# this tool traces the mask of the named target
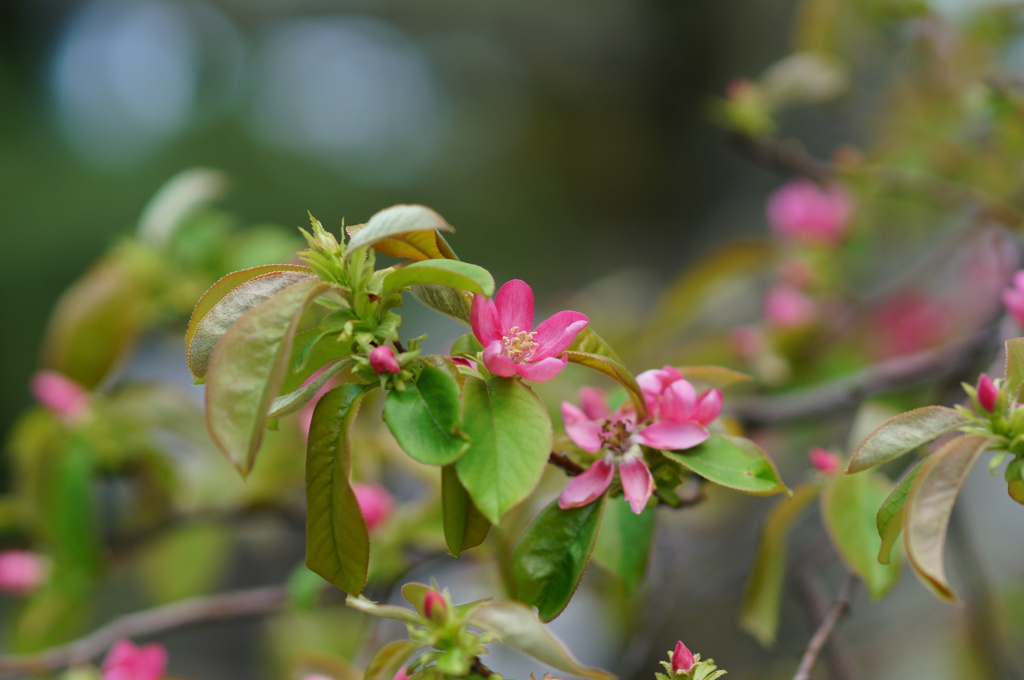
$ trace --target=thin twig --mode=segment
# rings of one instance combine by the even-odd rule
[[[194,598],[125,615],[74,641],[33,654],[0,656],[0,675],[9,677],[29,673],[40,673],[56,671],[71,666],[84,663],[101,655],[119,639],[147,637],[197,625],[242,618],[267,615],[280,611],[286,603],[286,590],[279,586],[271,586]]]
[[[850,596],[855,580],[853,574],[848,574],[840,587],[838,594],[813,635],[805,651],[793,680],[810,680],[811,674],[822,650],[828,641],[841,617],[848,611]]]

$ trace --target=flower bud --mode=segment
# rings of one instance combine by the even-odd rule
[[[88,393],[82,386],[60,373],[48,370],[42,370],[35,373],[31,382],[31,392],[36,400],[60,419],[67,423],[72,423],[80,421],[88,411],[90,398]]]
[[[845,236],[853,209],[853,203],[848,194],[840,187],[819,188],[815,183],[805,179],[799,179],[791,182],[771,195],[767,205],[767,217],[776,235],[784,239],[830,246],[838,244]]]
[[[407,666],[402,665],[393,677],[393,680],[407,680],[410,678],[407,674]]]
[[[19,550],[0,551],[0,591],[16,595],[25,595],[39,587],[45,579],[47,568],[44,558],[32,552]]]
[[[979,378],[977,386],[977,393],[978,401],[982,408],[991,413],[994,411],[999,394],[998,390],[991,379],[984,372]]]
[[[799,289],[791,285],[783,283],[771,288],[766,295],[763,306],[764,317],[768,324],[777,328],[792,328],[804,326],[810,323],[816,315],[814,301]]]
[[[839,457],[834,453],[818,447],[813,447],[809,453],[809,460],[812,466],[821,472],[829,475],[833,474],[839,469],[840,463]]]
[[[134,645],[130,640],[122,639],[115,643],[104,660],[102,668],[102,680],[159,680],[164,677],[167,664],[167,654],[164,647],[155,643],[138,646]]]
[[[399,373],[401,369],[395,357],[394,350],[390,347],[385,345],[381,345],[372,350],[369,355],[369,360],[371,368],[378,374],[382,374],[386,372],[393,373]]]
[[[368,529],[372,531],[390,517],[394,504],[390,493],[384,488],[378,485],[354,483],[353,488],[357,503],[364,518]]]
[[[675,674],[689,675],[690,672],[695,664],[695,658],[691,651],[680,641],[678,641],[673,652],[671,663],[672,669]]]
[[[446,616],[447,604],[443,596],[435,590],[429,590],[425,596],[423,607],[425,616],[433,621],[437,621],[441,620]]]

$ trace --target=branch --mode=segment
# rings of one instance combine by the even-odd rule
[[[754,397],[740,400],[735,404],[733,414],[750,428],[801,419],[814,418],[855,407],[864,399],[874,393],[903,388],[955,375],[970,367],[978,356],[996,349],[997,323],[969,337],[948,344],[942,347],[893,358],[871,366],[858,373],[822,385],[772,397]]]
[[[793,680],[810,680],[813,669],[822,650],[828,641],[840,618],[848,611],[851,592],[856,578],[849,573],[840,587],[838,594],[813,635],[803,656]]]
[[[279,585],[193,598],[123,616],[74,641],[33,654],[0,656],[0,676],[18,676],[22,674],[51,672],[74,665],[84,663],[104,653],[119,639],[126,638],[146,637],[192,626],[220,621],[271,614],[280,611],[286,603],[286,590]]]

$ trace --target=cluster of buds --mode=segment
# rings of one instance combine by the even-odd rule
[[[1003,379],[992,380],[985,374],[981,374],[976,386],[962,384],[971,402],[973,410],[957,405],[958,412],[968,420],[968,424],[959,429],[966,434],[984,436],[995,440],[990,448],[996,452],[989,465],[989,469],[994,472],[1007,456],[1014,457],[1005,470],[1004,477],[1007,483],[1010,496],[1019,502],[1024,504],[1024,410],[1017,400],[1017,395],[1010,394]]]
[[[678,641],[673,651],[669,652],[669,662],[661,662],[667,673],[655,673],[658,680],[715,680],[728,672],[718,669],[713,659],[701,660],[700,654],[693,654],[682,641]]]
[[[439,591],[435,588],[426,591],[418,610],[423,620],[419,625],[409,624],[409,638],[432,648],[420,655],[411,665],[401,668],[395,680],[403,680],[425,669],[444,676],[455,677],[464,677],[470,674],[479,656],[487,652],[485,644],[494,640],[488,633],[480,634],[467,630],[466,612],[452,605],[447,591]]]

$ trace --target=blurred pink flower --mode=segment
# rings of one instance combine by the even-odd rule
[[[919,351],[939,344],[949,338],[954,331],[953,318],[950,314],[950,306],[919,291],[906,291],[890,298],[878,308],[874,315],[870,339],[875,346],[874,354],[879,358],[887,358]]]
[[[484,347],[483,361],[488,370],[498,376],[509,377],[516,375],[531,381],[544,381],[552,378],[564,368],[568,360],[562,354],[588,322],[586,315],[572,311],[558,312],[533,330],[534,310],[533,292],[529,285],[520,280],[513,280],[503,285],[492,300],[479,295],[474,296],[471,311],[471,323],[474,334]]]
[[[671,663],[673,672],[677,674],[689,674],[695,663],[695,657],[682,641],[678,641],[676,645],[672,656]]]
[[[769,223],[777,235],[784,239],[824,245],[835,245],[845,236],[853,210],[852,200],[845,190],[837,186],[823,189],[808,179],[796,179],[770,195],[767,205],[767,215]]]
[[[29,551],[19,550],[0,551],[0,591],[17,595],[24,595],[38,588],[46,578],[47,568],[46,560],[38,554]]]
[[[352,487],[359,507],[370,532],[386,521],[390,516],[393,510],[394,502],[390,493],[383,487],[378,485],[358,483],[353,483]]]
[[[47,370],[40,370],[35,373],[31,381],[31,391],[35,399],[42,405],[63,421],[69,423],[80,422],[88,412],[90,401],[89,393],[80,385],[64,375],[55,371]]]
[[[393,677],[393,680],[409,680],[409,676],[407,674],[407,666],[402,666],[395,674]]]
[[[796,287],[785,283],[775,284],[768,292],[763,303],[763,313],[765,320],[768,324],[777,328],[792,328],[804,326],[814,320],[816,313],[814,301]]]
[[[1013,285],[1007,288],[1002,291],[1002,300],[1008,311],[1020,326],[1024,326],[1024,271],[1017,271],[1013,277]]]
[[[395,354],[392,348],[386,345],[382,345],[375,348],[370,352],[369,357],[370,366],[376,373],[381,374],[386,372],[393,373],[398,373],[402,370],[395,357]]]
[[[303,676],[302,680],[333,680],[335,679],[325,675],[319,674],[311,674],[309,675]]]
[[[994,411],[999,395],[999,391],[987,374],[982,373],[979,378],[976,389],[978,401],[982,408],[990,413]]]
[[[126,639],[121,639],[113,645],[102,665],[102,680],[159,680],[164,677],[167,664],[167,655],[164,647],[155,643],[139,646]]]
[[[827,474],[833,474],[840,468],[840,460],[838,455],[827,450],[818,447],[814,447],[810,450],[808,458],[812,466],[821,472]]]

